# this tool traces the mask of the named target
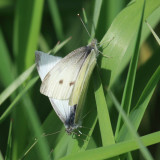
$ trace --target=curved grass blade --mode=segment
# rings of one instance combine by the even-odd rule
[[[152,33],[159,45],[160,45],[160,39],[159,38],[152,28],[150,24],[146,21],[145,21],[148,27]]]
[[[8,86],[10,87],[6,87],[8,88],[4,90],[0,95],[0,105],[15,91],[29,76],[33,71],[35,67],[35,65],[34,63],[31,67],[24,72],[14,81]]]
[[[150,79],[143,91],[136,105],[131,112],[129,116],[129,118],[134,126],[135,126],[136,131],[137,130],[143,117],[145,111],[152,96],[155,88],[157,84],[160,79],[160,65]],[[118,143],[119,141],[123,141],[127,139],[131,138],[131,136],[127,134],[127,129],[125,125],[123,125],[121,129],[117,138]]]
[[[125,153],[133,151],[139,149],[139,147],[136,140],[128,140],[123,142],[114,144],[109,146],[101,147],[94,149],[87,150],[87,151],[74,154],[68,156],[60,159],[61,160],[69,160],[74,159],[79,160],[84,159],[82,160],[95,159],[93,160],[106,159],[111,158]],[[147,135],[143,136],[140,138],[143,143],[145,146],[149,146],[158,143],[160,143],[160,131]]]
[[[0,119],[0,123],[4,122],[2,121],[5,120],[6,117],[10,114],[13,109],[15,105],[24,95],[35,83],[38,79],[39,77],[38,76],[34,78],[29,81],[29,82],[23,89],[15,98],[13,101],[8,107],[5,112],[1,115]]]
[[[26,94],[25,98],[22,98],[22,101],[24,105],[24,108],[26,115],[27,116],[30,123],[29,122],[32,132],[32,133],[38,140],[37,146],[37,150],[35,151],[37,151],[36,158],[41,159],[48,159],[50,154],[49,153],[49,146],[48,146],[45,138],[41,138],[43,132],[42,131],[39,119],[38,118],[38,117],[34,108],[34,106],[28,94]],[[34,80],[36,80],[39,78],[37,77],[36,76]],[[25,158],[23,155],[21,158]]]
[[[114,104],[116,108],[120,114],[129,131],[130,131],[130,137],[133,136],[137,143],[142,154],[146,160],[153,160],[153,159],[147,148],[145,148],[143,142],[141,141],[139,136],[137,132],[136,131],[136,130],[128,118],[126,114],[123,110],[119,103],[113,94],[109,89],[108,92],[108,93]]]
[[[130,52],[129,48],[136,45],[132,42],[135,38],[135,34],[138,29],[139,21],[141,14],[142,10],[143,0],[140,0],[128,5],[125,9],[122,10],[114,20],[109,29],[102,40],[101,39],[101,43],[104,49],[103,50],[103,54],[113,57],[106,62],[106,59],[102,59],[101,67],[102,67],[101,73],[102,77],[102,82],[107,86],[111,87],[114,83],[119,75],[124,69],[128,63],[130,59],[132,52]],[[151,16],[154,11],[159,10],[160,1],[156,0],[156,1],[151,0],[147,0],[146,3],[146,7],[145,11],[144,18],[145,19],[150,16]],[[157,15],[153,15],[156,17],[152,18],[156,23],[159,22],[159,18]],[[147,30],[143,35],[143,39],[148,35]],[[107,42],[112,39],[113,39],[110,44],[106,47],[107,43]]]
[[[100,77],[97,66],[96,69],[95,69],[93,74],[94,78],[93,83],[94,83],[95,97],[97,108],[98,114],[98,118],[101,134],[102,142],[103,146],[105,146],[110,145],[115,143],[114,137],[111,124],[110,118],[107,105],[106,102],[105,96],[104,95],[103,88]]]
[[[55,54],[65,45],[70,41],[72,37],[70,37],[68,38],[54,47],[51,51],[51,54]]]
[[[132,99],[133,91],[135,80],[136,75],[137,67],[139,56],[139,49],[141,38],[143,24],[143,20],[145,7],[145,2],[146,4],[145,0],[144,1],[144,3],[142,7],[142,11],[140,20],[139,25],[139,27],[136,38],[136,43],[135,45],[133,57],[132,56],[131,62],[129,68],[129,69],[125,86],[123,94],[122,99],[121,105],[124,110],[128,116],[130,109]],[[115,139],[118,135],[119,129],[120,129],[122,125],[121,117],[120,113],[119,115],[115,134]]]

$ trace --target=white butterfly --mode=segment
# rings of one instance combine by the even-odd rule
[[[41,93],[49,97],[49,99],[55,111],[65,126],[67,133],[70,134],[81,125],[80,117],[82,112],[84,99],[86,92],[90,76],[96,64],[96,58],[99,52],[97,48],[97,41],[93,40],[89,45],[79,48],[73,51],[63,58],[49,55],[40,51],[36,51],[35,56],[36,54],[36,59],[37,69],[41,79],[42,83],[40,90]]]

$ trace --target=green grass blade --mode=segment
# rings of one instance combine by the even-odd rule
[[[13,108],[15,105],[24,95],[35,83],[38,79],[40,77],[36,77],[32,79],[29,81],[29,82],[23,89],[15,98],[5,111],[1,116],[0,119],[0,123],[2,123],[3,119],[4,121],[6,117],[10,114],[13,109]]]
[[[88,24],[88,21],[86,13],[84,8],[82,8],[83,18],[85,24]]]
[[[0,150],[0,160],[4,160],[3,156]]]
[[[148,27],[157,41],[160,46],[160,39],[159,38],[152,28],[150,24],[146,21],[145,21]]]
[[[13,80],[14,77],[13,72],[13,64],[10,57],[10,54],[7,47],[6,43],[4,39],[4,37],[2,33],[1,28],[0,29],[0,49],[1,47],[0,56],[1,56],[0,61],[0,77],[1,77],[0,79],[1,83],[5,86],[9,85]]]
[[[49,47],[43,35],[41,34],[40,33],[39,40],[39,44],[40,50],[46,53],[49,51]]]
[[[107,15],[108,20],[107,18],[108,24],[108,25],[112,24],[112,22],[119,11],[122,10],[123,6],[124,8],[125,1],[110,0],[109,0],[106,7],[107,8],[107,12],[106,10],[108,17]]]
[[[11,159],[11,155],[12,141],[12,119],[10,122],[9,132],[8,137],[7,148],[5,158],[5,160],[10,160]]]
[[[35,68],[35,64],[33,65],[19,76],[18,78],[9,85],[10,86],[6,88],[0,95],[0,106],[15,90],[30,76],[30,75],[34,69]]]
[[[136,131],[136,130],[128,118],[126,114],[123,110],[119,103],[113,94],[109,89],[108,92],[108,93],[114,104],[117,110],[120,114],[129,131],[130,131],[130,135],[133,136],[139,146],[140,150],[142,154],[146,160],[153,160],[152,156],[151,155],[147,149],[147,148],[144,147],[144,145],[140,139],[140,138],[137,132]]]
[[[137,130],[143,117],[145,111],[147,107],[152,95],[153,95],[154,90],[157,84],[160,79],[160,66],[159,66],[153,75],[150,79],[143,91],[136,105],[132,111],[131,112],[129,116],[129,118],[134,126],[135,126],[136,130]],[[125,125],[123,125],[121,130],[120,131],[118,136],[117,141],[121,141],[131,138],[130,135],[127,134],[127,129]]]
[[[111,158],[125,153],[136,150],[139,148],[136,141],[134,140],[130,140],[126,141],[119,143],[108,146],[96,148],[97,149],[91,149],[84,152],[81,152],[76,154],[70,155],[66,157],[59,159],[62,160],[70,160],[74,159],[79,160],[83,159],[84,160],[92,159],[96,160],[103,159]],[[160,143],[160,131],[147,135],[143,136],[140,138],[143,143],[145,146],[149,146],[158,143]]]
[[[48,146],[45,138],[41,138],[43,132],[42,131],[39,119],[38,118],[38,117],[34,108],[34,106],[28,95],[26,94],[25,98],[22,99],[22,100],[24,104],[24,106],[25,112],[28,118],[29,123],[32,130],[32,134],[36,137],[38,141],[37,146],[37,155],[38,159],[45,159],[49,158],[50,153],[49,150],[49,146]],[[35,77],[35,80],[37,80],[37,77]],[[24,158],[23,155],[22,158]]]
[[[101,39],[101,44],[103,44],[103,54],[113,57],[106,62],[106,59],[102,59],[101,68],[103,69],[101,70],[102,80],[103,84],[111,86],[113,85],[117,78],[127,65],[133,52],[130,52],[129,48],[136,45],[132,42],[135,38],[135,33],[137,32],[140,18],[142,10],[141,6],[143,5],[143,0],[139,0],[129,5],[119,13],[117,17],[114,20],[109,29],[102,40]],[[146,3],[146,7],[145,12],[144,19],[152,15],[152,14],[156,9],[159,10],[160,1],[156,0],[157,1],[147,0]],[[153,21],[154,19],[157,24],[159,20],[157,16],[154,16]],[[143,34],[143,39],[147,36],[148,32],[145,32],[144,36]],[[113,39],[109,45],[107,46],[108,42],[112,39]]]
[[[55,32],[56,34],[58,39],[61,40],[64,38],[63,30],[62,26],[62,22],[60,16],[60,15],[57,4],[56,0],[48,0],[48,4],[51,15],[53,26],[54,24]]]
[[[54,47],[51,51],[52,54],[55,54],[64,46],[70,41],[72,37],[70,37],[68,38],[59,44]]]
[[[97,108],[98,114],[98,118],[101,134],[102,142],[103,146],[105,146],[110,145],[115,143],[114,137],[110,120],[110,118],[107,105],[106,102],[105,96],[104,95],[103,88],[100,77],[97,67],[94,71],[93,75],[94,77],[93,84],[94,82],[95,97]]]
[[[9,0],[4,0],[6,1],[2,0],[0,2],[0,9],[2,9],[10,6],[13,5],[13,1]]]
[[[133,56],[131,60],[131,62],[130,64],[128,73],[126,82],[123,94],[122,99],[121,105],[124,110],[127,114],[128,115],[130,111],[131,103],[132,99],[133,91],[135,80],[136,75],[137,67],[139,56],[139,48],[141,39],[142,29],[143,21],[145,6],[145,0],[144,1],[144,3],[142,7],[142,11],[140,20],[139,25],[139,27],[136,38],[136,42]],[[122,115],[119,115],[116,129],[115,137],[117,137],[119,131],[122,125],[121,116]]]
[[[34,62],[35,57],[34,53],[37,47],[38,38],[40,29],[42,15],[44,0],[33,0],[35,1],[29,0],[27,1],[23,0],[19,0],[17,1],[14,27],[14,42],[13,40],[14,53],[16,56],[18,64],[18,71],[21,72],[25,69],[32,65]]]
[[[95,36],[95,31],[97,27],[98,23],[98,21],[100,13],[102,2],[102,0],[96,0],[94,6],[93,20],[93,23],[91,31],[91,41]]]

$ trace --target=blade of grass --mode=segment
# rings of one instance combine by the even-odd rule
[[[93,21],[93,23],[91,31],[91,36],[90,40],[92,40],[95,36],[95,31],[97,27],[98,23],[98,21],[101,9],[102,4],[102,0],[96,0],[94,6]]]
[[[3,156],[0,150],[0,160],[4,160]]]
[[[10,122],[9,132],[8,137],[7,147],[6,151],[5,160],[10,160],[11,159],[11,155],[12,141],[12,119]]]
[[[84,8],[82,8],[83,18],[85,25],[89,24],[88,23],[88,21],[86,13]]]
[[[68,156],[60,159],[61,160],[68,160],[72,159],[81,160],[81,159],[85,160],[92,159],[96,160],[103,159],[111,158],[125,153],[133,151],[139,148],[139,146],[137,144],[136,140],[128,140],[123,142],[114,144],[109,146],[101,147],[95,149],[91,149],[84,152],[81,152],[74,154]],[[140,138],[143,143],[145,146],[149,146],[158,143],[160,143],[160,131],[147,135],[143,136]]]
[[[35,67],[35,64],[33,65],[19,76],[18,78],[9,85],[10,86],[6,88],[0,95],[0,105],[15,91],[29,76],[33,71]]]
[[[28,1],[22,0],[18,0],[16,4],[16,10],[15,8],[16,14],[15,12],[14,35],[13,45],[14,49],[14,53],[16,57],[18,65],[18,71],[21,72],[25,69],[32,65],[34,61],[35,56],[34,53],[37,47],[38,38],[39,34],[41,21],[43,8],[44,0],[33,0],[35,1],[29,0]]]
[[[159,45],[160,45],[160,39],[159,38],[152,28],[150,24],[146,21],[145,21],[148,27],[152,33]]]
[[[110,145],[115,143],[114,137],[111,124],[110,118],[107,105],[106,102],[103,90],[103,88],[99,74],[97,67],[94,71],[93,75],[94,77],[93,84],[94,82],[94,87],[95,97],[97,108],[98,114],[98,118],[101,134],[102,142],[103,146],[105,146]]]
[[[108,24],[109,27],[110,25],[119,11],[124,7],[125,3],[124,1],[109,0],[106,7],[107,8],[107,12],[108,16],[107,15],[108,20],[107,18]]]
[[[38,76],[36,77],[31,79],[29,82],[23,89],[15,98],[12,102],[7,108],[3,114],[1,115],[0,119],[0,123],[2,123],[5,119],[11,112],[13,109],[13,108],[17,102],[21,99],[28,90],[35,84],[39,77]]]
[[[7,47],[4,37],[2,33],[1,27],[0,29],[0,46],[1,50],[0,57],[1,55],[0,62],[0,77],[1,77],[0,79],[1,83],[5,86],[9,85],[13,80],[14,77],[13,72],[13,64],[10,57],[10,54]]]
[[[157,84],[160,79],[160,66],[159,66],[150,79],[143,91],[136,105],[131,112],[129,116],[129,118],[134,126],[135,126],[136,131],[137,130],[143,117],[145,111],[152,96],[155,88]],[[127,134],[127,129],[125,125],[123,125],[121,129],[117,138],[118,143],[120,141],[121,141],[131,138],[130,135]]]
[[[37,147],[38,151],[37,149],[38,155],[37,153],[38,159],[47,159],[48,159],[48,158],[50,154],[49,150],[49,146],[48,146],[45,138],[41,138],[43,132],[42,131],[39,119],[38,118],[38,117],[34,108],[34,106],[28,95],[27,93],[24,99],[24,96],[22,100],[24,104],[24,108],[26,112],[25,112],[28,118],[28,123],[29,123],[32,130],[32,134],[38,139]],[[37,80],[37,77],[34,79]],[[24,158],[23,156],[22,158]]]
[[[11,7],[9,6],[13,5],[13,1],[9,0],[2,1],[2,0],[0,2],[0,9],[6,8],[7,7]]]
[[[41,34],[40,33],[39,40],[39,44],[40,50],[46,53],[49,51],[49,47],[43,35]]]
[[[136,42],[134,50],[134,53],[132,58],[131,61],[129,68],[129,69],[125,86],[123,94],[122,99],[121,105],[124,110],[128,116],[130,109],[132,99],[133,91],[135,80],[137,67],[139,55],[139,49],[141,38],[143,23],[143,19],[144,15],[145,5],[146,1],[144,0],[144,3],[142,7],[142,11],[140,20],[139,24],[139,28],[137,33]],[[116,128],[115,137],[115,139],[118,135],[118,133],[122,125],[121,115],[119,113],[119,115]]]
[[[68,38],[59,44],[54,47],[51,51],[52,54],[56,54],[60,49],[70,41],[72,37],[70,37]]]
[[[127,127],[130,132],[130,135],[133,136],[137,143],[142,154],[146,160],[153,160],[152,156],[151,155],[147,149],[148,148],[144,147],[144,145],[142,141],[141,141],[139,136],[137,132],[136,131],[136,130],[128,118],[126,114],[123,110],[121,105],[120,105],[118,101],[115,97],[111,91],[112,90],[108,90],[108,93],[114,104],[118,112],[120,113],[123,120]]]
[[[60,15],[57,4],[56,0],[48,0],[48,4],[51,15],[53,25],[54,25],[55,30],[55,34],[56,34],[58,39],[61,40],[64,38],[62,23],[60,16]]]
[[[119,13],[117,17],[114,20],[109,29],[102,40],[101,39],[101,44],[103,44],[103,54],[113,57],[106,62],[106,59],[102,59],[101,67],[101,71],[102,79],[103,84],[111,86],[113,85],[117,78],[124,69],[127,66],[130,59],[132,53],[128,50],[132,45],[134,46],[136,45],[132,43],[135,38],[135,34],[138,29],[139,20],[141,15],[142,9],[141,7],[144,1],[140,0],[134,3],[129,5]],[[158,13],[160,9],[158,8],[160,4],[160,1],[147,0],[144,18],[145,19],[150,16],[151,16],[153,21],[157,22],[156,23],[155,26],[158,22],[160,18],[156,15],[158,14],[154,15],[154,11],[158,10],[157,11],[157,14]],[[145,31],[143,35],[143,40],[147,36],[149,32]],[[107,43],[107,42],[112,39],[113,39],[110,44],[106,47]],[[153,13],[154,17],[152,17]]]

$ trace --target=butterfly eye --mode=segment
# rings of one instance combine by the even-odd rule
[[[63,84],[63,80],[61,80],[60,79],[59,84]]]
[[[71,86],[76,82],[70,82],[69,85]]]

